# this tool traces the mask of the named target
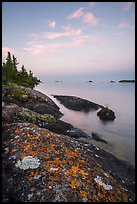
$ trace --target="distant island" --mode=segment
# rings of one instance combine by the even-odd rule
[[[63,82],[61,80],[57,80],[54,82]]]
[[[85,81],[88,82],[94,82],[91,80],[87,80],[89,81]]]
[[[135,80],[119,80],[119,82],[135,82]]]
[[[110,83],[115,83],[115,81],[111,80]]]

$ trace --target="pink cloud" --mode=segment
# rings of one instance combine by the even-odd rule
[[[56,21],[52,20],[48,21],[48,23],[49,27],[54,28],[55,28],[56,25]]]
[[[29,47],[23,49],[28,52],[34,56],[39,56],[43,54],[56,53],[58,49],[59,51],[60,47],[62,49],[66,49],[74,47],[78,47],[82,45],[83,42],[79,39],[75,39],[77,40],[63,42],[57,43],[49,43],[42,45],[33,45]]]
[[[132,6],[134,2],[124,2],[124,5],[123,10],[125,11],[129,11]]]
[[[99,36],[93,36],[83,35],[79,35],[81,36],[76,36],[72,39],[68,41],[52,43],[38,44],[28,45],[30,46],[23,49],[28,52],[34,56],[38,56],[44,54],[55,53],[60,49],[61,49],[76,48],[84,45],[84,44],[89,42],[94,43],[100,43],[104,42],[104,38]]]
[[[90,12],[86,13],[83,17],[83,22],[86,23],[87,23],[93,26],[97,26],[99,22],[99,21],[96,16],[92,13],[88,13]]]
[[[2,53],[3,57],[7,57],[7,53],[10,52],[11,54],[15,54],[16,52],[11,48],[7,47],[3,47],[2,49]]]
[[[77,19],[81,17],[84,13],[83,10],[85,9],[82,7],[80,8],[73,13],[68,16],[67,19]]]
[[[66,31],[70,31],[72,29],[71,26],[72,25],[67,25],[69,26],[62,26],[62,30],[63,29]]]
[[[53,40],[54,39],[64,37],[77,36],[81,34],[81,29],[73,30],[73,29],[66,32],[59,32],[61,33],[53,32],[48,32],[44,33],[43,37],[49,39]]]
[[[129,27],[129,23],[130,22],[126,21],[121,23],[119,25],[118,23],[118,28],[121,29],[125,29]]]

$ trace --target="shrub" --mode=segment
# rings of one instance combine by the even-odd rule
[[[14,90],[13,95],[14,93],[14,97],[17,99],[20,99],[22,95],[28,95],[28,92],[27,91],[16,89],[18,90]]]
[[[37,116],[33,113],[27,112],[23,112],[23,115],[22,115],[24,119],[31,123],[35,123],[37,119]]]
[[[41,120],[46,122],[50,124],[56,122],[56,121],[55,117],[49,114],[44,114],[42,115],[41,116]]]

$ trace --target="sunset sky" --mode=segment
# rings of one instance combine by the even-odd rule
[[[2,45],[3,61],[8,51],[9,51],[16,56],[19,62],[19,68],[24,64],[27,70],[31,69],[35,75],[43,79],[47,77],[51,78],[72,77],[84,77],[90,78],[99,76],[101,80],[107,78],[113,79],[122,78],[134,78],[135,70],[135,2],[31,2],[2,2]]]

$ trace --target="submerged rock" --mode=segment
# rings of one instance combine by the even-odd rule
[[[97,116],[101,117],[100,118],[100,119],[107,120],[114,120],[116,117],[114,112],[110,109],[106,107],[102,107],[102,109],[101,110],[97,112]]]
[[[106,140],[102,139],[100,135],[94,132],[92,134],[92,139],[93,139],[100,142],[107,143],[108,143]]]

